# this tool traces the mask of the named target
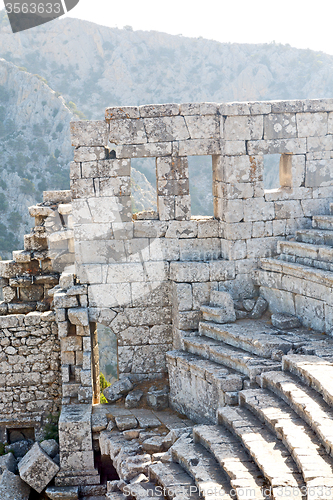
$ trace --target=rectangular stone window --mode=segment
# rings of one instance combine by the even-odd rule
[[[264,156],[264,173],[263,177],[264,187],[265,190],[270,190],[288,187],[292,187],[292,154],[288,153],[282,154],[273,154]]]
[[[189,182],[189,187],[191,202],[191,216],[214,216],[213,203],[213,179],[212,156],[188,156]]]
[[[141,212],[156,212],[157,208],[156,175],[155,158],[135,158],[131,160],[131,191],[132,213],[135,214]]]

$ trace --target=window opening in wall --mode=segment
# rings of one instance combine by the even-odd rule
[[[7,429],[7,441],[10,445],[11,444],[21,441],[29,440],[33,442],[35,441],[35,430],[32,426],[32,428],[11,428]]]
[[[191,202],[191,215],[194,216],[214,216],[213,203],[213,181],[212,156],[188,156],[189,180],[189,187]]]
[[[264,189],[267,190],[278,189],[282,187],[292,187],[292,153],[284,153],[282,154],[273,154],[264,156]]]
[[[133,214],[144,211],[157,211],[156,173],[155,158],[137,158],[135,159],[131,159],[131,190],[132,212]]]
[[[279,176],[280,154],[272,154],[268,155],[264,155],[264,172],[263,176],[264,188],[266,190],[278,189],[280,186]]]
[[[98,369],[96,368],[96,376],[98,371],[99,384],[101,395],[101,402],[106,402],[103,397],[102,394],[103,389],[114,383],[118,378],[118,351],[117,338],[111,328],[97,323],[96,326],[98,349],[98,353],[96,353],[96,347],[94,355],[96,364],[98,355]]]

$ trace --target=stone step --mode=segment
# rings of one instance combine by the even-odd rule
[[[298,470],[296,465],[289,452],[283,444],[277,440],[275,435],[253,415],[250,411],[245,408],[240,407],[234,408],[227,407],[218,409],[218,423],[225,426],[233,434],[239,438],[242,444],[264,475],[272,488],[272,497],[276,498],[290,495],[290,487],[295,488],[294,499],[297,493],[301,496],[301,490],[305,486],[301,475]]]
[[[261,377],[261,386],[268,389],[285,401],[313,430],[318,436],[325,448],[327,453],[333,456],[333,409],[326,404],[317,392],[304,384],[295,376],[289,373],[272,371],[263,373]]]
[[[251,389],[239,392],[240,405],[244,406],[269,427],[283,443],[288,449],[299,469],[308,488],[315,486],[321,487],[326,486],[333,486],[333,460],[325,452],[318,438],[309,426],[285,403],[268,391],[261,389]]]
[[[329,406],[333,407],[333,363],[317,356],[288,355],[283,357],[283,370],[288,371],[301,378],[304,383],[314,389],[321,394],[324,400]]]
[[[333,272],[328,271],[320,269],[316,269],[302,265],[297,263],[287,262],[278,259],[270,258],[261,258],[260,261],[260,266],[262,270],[271,271],[277,273],[286,274],[295,277],[303,279],[305,281],[311,281],[315,283],[322,284],[329,287],[333,287]]]
[[[222,324],[227,323],[234,322],[236,319],[235,311],[232,309],[227,311],[225,308],[214,306],[207,306],[205,305],[200,307],[201,312],[203,320]]]
[[[318,215],[312,217],[312,227],[315,229],[329,230],[333,230],[333,215]]]
[[[265,488],[266,482],[265,478],[258,467],[240,443],[238,439],[229,432],[225,427],[219,426],[206,426],[197,426],[193,428],[194,441],[205,447],[215,458],[229,478],[231,486],[236,490],[237,498],[241,500],[245,495],[245,490],[251,490],[252,494],[250,498],[260,499],[264,499],[263,489]]]
[[[281,363],[273,360],[252,355],[249,353],[240,349],[230,346],[205,336],[184,337],[184,346],[186,351],[197,355],[215,362],[239,372],[247,376],[252,380],[258,375],[264,371],[277,370],[281,369]]]
[[[295,241],[279,241],[277,247],[277,251],[280,255],[280,258],[286,257],[288,256],[297,259],[301,258],[305,259],[309,262],[314,261],[314,262],[318,261],[324,263],[329,264],[333,262],[333,248],[325,246],[314,245],[312,244]]]
[[[159,495],[163,498],[164,497],[171,499],[188,500],[199,500],[200,497],[193,479],[178,463],[155,463],[148,467],[150,480],[162,488],[163,495]]]
[[[294,346],[296,342],[297,346],[300,340],[297,336],[290,333],[279,336],[277,330],[262,320],[256,320],[247,319],[239,320],[233,324],[220,325],[209,322],[199,322],[199,335],[204,336],[221,341],[229,345],[239,348],[256,355],[266,358],[270,358],[278,352],[283,353],[288,353]]]
[[[333,246],[333,232],[329,230],[311,229],[300,230],[296,231],[296,240],[301,242],[319,245],[324,245]]]
[[[238,404],[238,391],[243,388],[243,380],[245,377],[215,362],[187,352],[181,351],[170,351],[166,354],[169,376],[170,392],[169,399],[174,409],[186,415],[191,419],[199,423],[216,423],[216,409],[220,406],[227,404]]]
[[[328,262],[324,260],[316,260],[305,257],[301,257],[295,256],[288,254],[279,254],[279,260],[288,262],[292,262],[303,265],[303,266],[307,266],[328,271],[333,272],[333,262]],[[317,246],[317,248],[321,248],[327,250],[331,250],[333,254],[333,249],[330,247],[321,247]]]
[[[173,460],[181,465],[184,469],[194,480],[197,487],[200,492],[203,499],[207,499],[212,498],[212,490],[215,491],[214,497],[222,497],[226,500],[232,500],[230,493],[232,488],[226,475],[212,455],[201,445],[193,442],[193,438],[180,438],[170,449]]]

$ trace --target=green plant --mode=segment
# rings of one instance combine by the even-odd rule
[[[5,453],[5,445],[4,443],[0,443],[0,456],[1,456],[5,455],[6,451]]]
[[[111,385],[106,379],[103,373],[100,373],[99,379],[100,381],[100,403],[103,404],[107,404],[108,402],[103,393],[103,390]]]
[[[45,440],[52,439],[56,440],[58,443],[59,441],[58,423],[60,415],[61,414],[54,414],[56,415],[49,414],[47,418],[47,422],[44,427],[44,438]]]

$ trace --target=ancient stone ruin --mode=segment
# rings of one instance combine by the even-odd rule
[[[305,497],[314,499],[333,498],[333,291],[333,99],[297,101],[171,104],[107,108],[104,121],[78,121],[71,124],[74,159],[70,169],[71,191],[44,192],[44,202],[29,209],[36,226],[25,238],[23,251],[13,251],[13,261],[0,261],[3,300],[0,304],[0,422],[1,440],[12,453],[0,457],[0,498],[12,500],[14,488],[27,500],[30,488],[52,499],[113,499],[159,497],[181,500],[206,499]],[[214,214],[191,217],[188,156],[211,156],[213,177]],[[131,212],[131,159],[156,158],[157,211]],[[100,404],[99,324],[116,337],[118,382],[103,392],[109,404]],[[44,440],[47,427],[59,411],[59,457],[54,440]],[[101,464],[107,458],[112,464],[115,478],[106,477]],[[266,181],[268,176],[274,177],[274,189]]]

